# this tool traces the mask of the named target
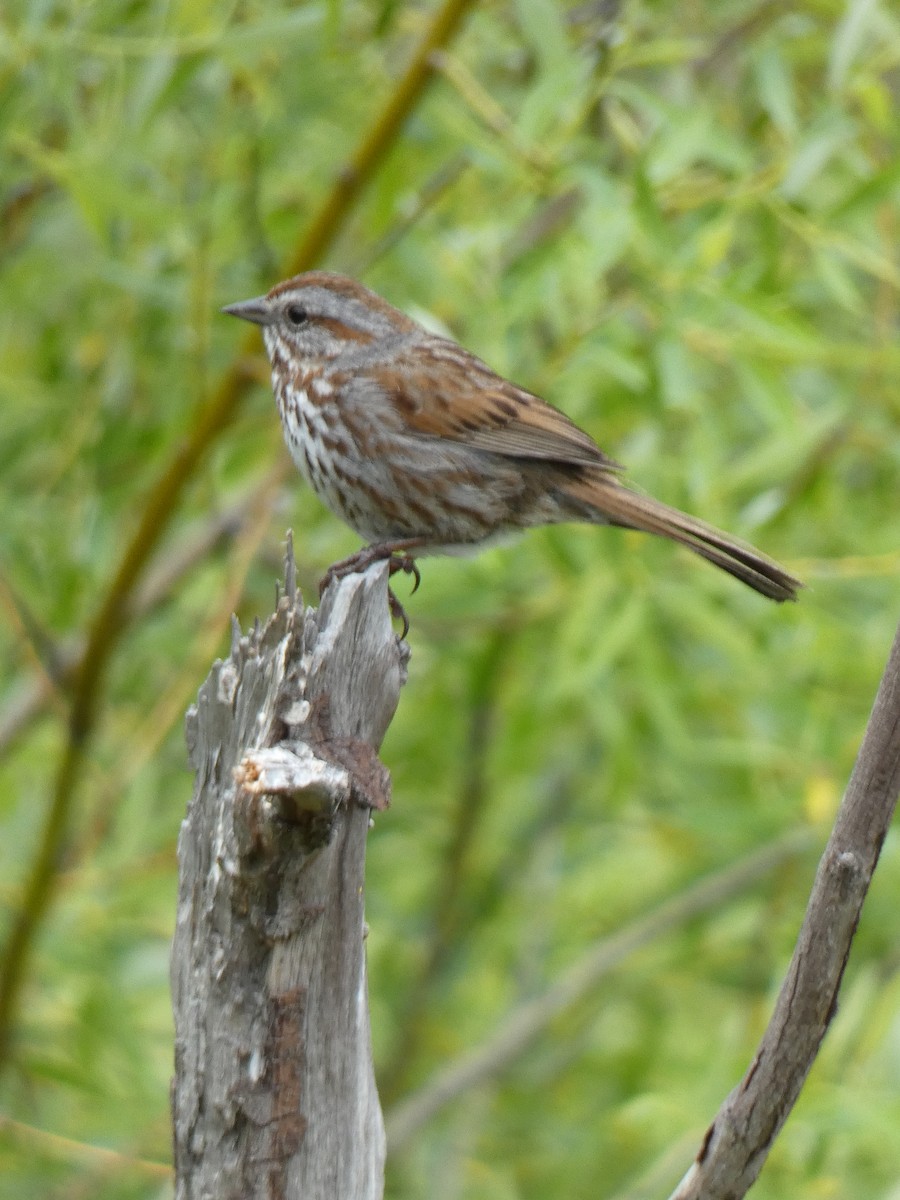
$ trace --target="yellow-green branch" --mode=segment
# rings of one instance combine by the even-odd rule
[[[246,370],[246,360],[256,347],[255,335],[250,334],[184,441],[141,506],[141,517],[88,631],[86,648],[74,678],[66,739],[39,842],[0,966],[0,1069],[8,1062],[12,1027],[30,952],[37,931],[49,905],[89,740],[94,732],[109,664],[125,628],[130,599],[201,460],[216,440],[233,422],[254,375]],[[375,174],[434,72],[432,56],[453,37],[472,0],[445,0],[424,35],[407,70],[347,164],[339,171],[334,185],[288,262],[288,274],[308,269],[321,260],[336,237],[346,215]]]

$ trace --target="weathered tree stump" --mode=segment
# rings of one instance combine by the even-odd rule
[[[376,753],[398,703],[408,650],[392,633],[386,597],[387,564],[348,577],[328,589],[319,610],[305,609],[293,583],[293,561],[288,559],[286,592],[267,624],[242,637],[236,625],[229,660],[215,664],[187,718],[187,738],[197,783],[179,839],[180,887],[172,966],[176,1043],[173,1107],[177,1200],[375,1199],[383,1195],[384,1131],[372,1066],[364,940],[364,861],[371,811],[389,803],[389,778]]]

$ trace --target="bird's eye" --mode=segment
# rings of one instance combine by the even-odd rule
[[[308,311],[301,306],[296,304],[290,304],[286,310],[286,314],[289,321],[294,327],[302,327],[308,320]]]

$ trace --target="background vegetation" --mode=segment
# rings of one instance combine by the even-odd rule
[[[411,614],[411,677],[382,755],[394,774],[395,805],[373,828],[369,870],[370,972],[379,1076],[387,1112],[492,1035],[590,949],[710,873],[765,849],[770,867],[662,932],[557,1016],[526,1049],[426,1122],[391,1158],[388,1194],[396,1198],[664,1196],[688,1164],[712,1112],[746,1067],[770,1010],[899,615],[898,263],[900,21],[878,0],[472,4],[435,65],[437,74],[343,212],[328,191],[393,96],[436,5],[332,0],[323,4],[11,0],[0,17],[0,244],[4,300],[0,314],[0,606],[0,794],[4,1015],[0,1101],[0,1192],[11,1197],[150,1197],[168,1194],[171,1037],[167,969],[176,891],[175,842],[189,793],[181,715],[227,638],[231,610],[245,623],[270,611],[285,527],[293,526],[304,589],[355,542],[287,470],[259,346],[217,308],[267,288],[311,251],[303,236],[319,222],[324,265],[354,274],[567,410],[651,492],[755,541],[808,581],[799,605],[777,609],[673,547],[616,531],[556,528],[471,559],[426,562]],[[889,838],[859,932],[835,1026],[755,1195],[793,1198],[900,1197],[900,851]]]

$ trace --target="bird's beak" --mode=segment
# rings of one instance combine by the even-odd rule
[[[230,305],[222,308],[222,312],[262,326],[269,324],[273,319],[272,311],[265,296],[261,296],[252,299]]]

